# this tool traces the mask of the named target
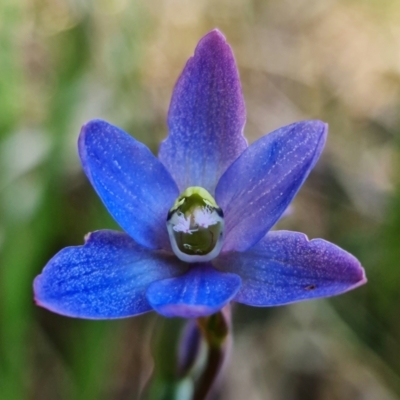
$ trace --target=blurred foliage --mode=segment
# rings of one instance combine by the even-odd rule
[[[235,347],[219,398],[223,399],[325,399],[400,399],[400,184],[399,180],[400,128],[400,3],[389,0],[308,0],[288,1],[234,0],[186,2],[182,0],[114,1],[80,2],[76,0],[34,0],[27,2],[3,0],[0,7],[0,398],[9,400],[36,399],[136,399],[148,381],[154,360],[165,360],[156,371],[157,381],[165,383],[171,378],[170,349],[165,339],[150,353],[151,332],[160,330],[160,320],[152,313],[129,320],[94,322],[64,318],[33,306],[31,282],[52,255],[65,246],[82,244],[84,234],[92,230],[117,227],[82,174],[76,152],[76,141],[81,124],[97,116],[120,126],[157,152],[158,142],[168,133],[165,121],[173,85],[200,37],[215,26],[222,30],[233,47],[240,71],[247,108],[246,134],[250,142],[277,127],[304,118],[318,118],[330,123],[330,136],[324,155],[294,203],[294,214],[279,223],[280,228],[304,231],[311,237],[324,237],[354,253],[367,269],[368,285],[335,299],[261,310],[237,305],[234,315]],[[168,321],[166,337],[173,344],[180,321]]]

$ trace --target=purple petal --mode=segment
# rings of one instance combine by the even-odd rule
[[[88,235],[85,245],[76,247],[68,247],[62,250],[52,258],[34,282],[35,301],[39,305],[59,314],[74,317],[92,319],[104,319],[128,317],[148,311],[152,309],[145,296],[145,292],[149,284],[156,280],[173,277],[183,273],[188,267],[173,256],[169,256],[162,252],[149,250],[137,244],[125,233],[107,230],[93,232]]]
[[[78,143],[81,161],[86,174],[100,197],[110,213],[125,231],[138,243],[151,249],[160,248],[169,249],[170,245],[166,225],[167,213],[179,194],[176,184],[166,169],[145,145],[137,141],[120,129],[104,121],[94,120],[83,126]]]
[[[147,298],[152,307],[161,314],[167,317],[197,318],[203,316],[211,315],[219,310],[231,300],[235,295],[240,287],[241,281],[240,277],[234,274],[225,273],[217,271],[209,264],[203,264],[197,263],[191,265],[188,271],[183,275],[178,277],[155,282],[150,285],[147,291]]]
[[[181,192],[191,186],[200,186],[213,193],[220,177],[231,163],[243,152],[247,145],[242,133],[245,122],[245,107],[238,73],[233,54],[223,35],[217,30],[213,30],[201,39],[197,46],[194,56],[189,59],[175,87],[168,115],[169,135],[160,147],[159,158],[167,168],[175,180]]]
[[[318,159],[325,143],[327,132],[327,125],[320,121],[305,121],[292,124],[279,129],[263,137],[250,146],[231,166],[221,178],[216,189],[216,201],[223,211],[225,216],[225,240],[222,252],[232,251],[245,251],[261,240],[270,229],[278,220],[296,194]]]
[[[301,233],[285,231],[276,231],[268,233],[258,244],[248,251],[243,253],[226,253],[213,262],[221,270],[238,274],[242,279],[242,286],[234,300],[238,302],[254,306],[275,306],[315,298],[327,297],[340,294],[366,283],[365,273],[358,260],[352,255],[335,245],[321,239],[308,240],[307,236]]]

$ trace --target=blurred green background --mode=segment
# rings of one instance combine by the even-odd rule
[[[311,237],[325,237],[355,254],[366,268],[369,283],[355,291],[336,298],[277,308],[256,309],[237,305],[234,311],[235,345],[219,397],[223,400],[353,400],[400,399],[400,134],[400,1],[391,0],[195,0],[104,0],[83,2],[78,0],[0,1],[0,400],[137,399],[152,372],[154,357],[162,367],[158,373],[167,380],[171,373],[167,347],[177,338],[180,320],[164,321],[153,313],[126,320],[94,322],[68,319],[34,306],[32,299],[32,281],[52,255],[65,246],[82,244],[85,233],[102,228],[117,228],[84,176],[77,156],[76,143],[81,124],[97,116],[118,125],[157,152],[158,144],[167,134],[166,116],[173,85],[200,37],[216,26],[221,29],[232,46],[239,66],[247,109],[246,135],[250,142],[280,126],[302,119],[317,118],[329,122],[330,136],[322,158],[294,202],[293,214],[279,223],[281,228],[303,231]],[[165,339],[154,347],[154,332]]]

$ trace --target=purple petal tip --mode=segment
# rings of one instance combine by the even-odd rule
[[[199,54],[204,49],[208,49],[205,51],[209,51],[218,53],[222,51],[228,51],[233,54],[231,47],[227,42],[225,37],[218,29],[214,29],[201,38],[196,47],[195,52],[195,56]]]
[[[218,28],[215,28],[209,32],[200,39],[199,43],[201,43],[209,40],[213,40],[222,42],[226,43],[226,38],[223,34]]]
[[[368,281],[365,270],[360,263],[359,267],[360,279],[346,290],[345,292],[350,291],[359,287],[367,283]]]

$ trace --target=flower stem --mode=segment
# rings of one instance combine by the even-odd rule
[[[220,311],[208,317],[197,318],[197,323],[200,330],[207,345],[207,353],[205,366],[196,384],[193,396],[193,400],[205,400],[213,388],[224,364],[228,353],[229,347],[230,317],[230,311],[229,306]]]

